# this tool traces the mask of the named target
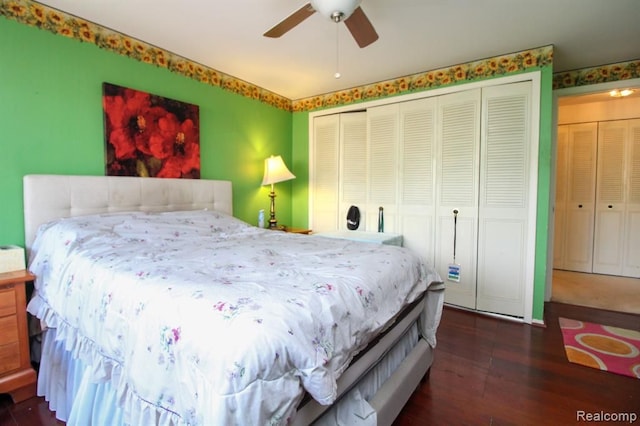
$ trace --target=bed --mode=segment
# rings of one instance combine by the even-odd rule
[[[229,181],[86,176],[29,175],[24,177],[25,238],[30,269],[37,277],[28,310],[43,326],[37,394],[45,397],[56,416],[70,425],[103,424],[213,425],[218,424],[391,424],[432,363],[443,302],[443,285],[437,273],[404,248],[260,229],[232,217],[232,187]]]

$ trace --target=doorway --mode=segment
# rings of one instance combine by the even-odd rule
[[[546,299],[566,303],[624,312],[628,312],[640,314],[640,278],[633,278],[572,271],[561,269],[553,269],[555,228],[550,235],[550,252],[548,273]],[[640,79],[631,80],[560,90],[554,92],[554,113],[555,129],[565,124],[634,119],[640,118]],[[614,89],[632,89],[633,93],[625,98],[613,98],[609,92]],[[554,172],[558,159],[558,141],[556,138],[555,149]],[[554,174],[554,197],[558,190],[558,176]],[[554,201],[554,219],[558,207]],[[586,239],[593,239],[590,235]]]

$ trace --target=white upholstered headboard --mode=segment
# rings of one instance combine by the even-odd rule
[[[53,175],[25,175],[23,179],[25,233],[25,245],[29,251],[40,225],[58,218],[109,212],[128,211],[164,211],[210,209],[232,214],[232,186],[230,181],[193,179],[144,178],[136,177]]]

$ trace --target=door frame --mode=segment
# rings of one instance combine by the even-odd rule
[[[616,81],[554,90],[552,94],[552,130],[551,169],[551,176],[549,196],[550,198],[550,211],[547,244],[547,273],[545,289],[545,302],[551,301],[552,293],[553,257],[554,242],[555,210],[556,177],[557,155],[558,102],[560,98],[599,93],[615,89],[632,88],[640,90],[640,78],[635,79],[621,80]]]

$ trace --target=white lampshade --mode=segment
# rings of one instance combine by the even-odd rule
[[[277,156],[272,156],[266,159],[265,158],[265,162],[264,175],[262,185],[274,184],[280,182],[296,178],[289,170],[284,163],[283,158],[279,155]]]
[[[334,12],[339,12],[343,14],[342,19],[347,19],[360,4],[362,0],[310,0],[311,4],[314,10],[331,20]]]

